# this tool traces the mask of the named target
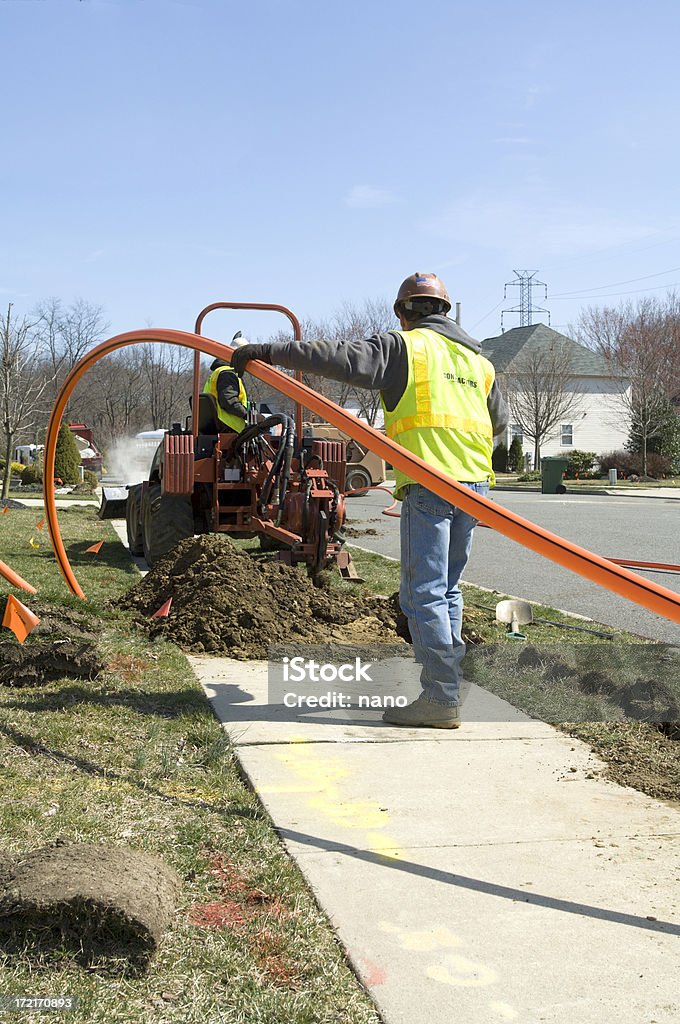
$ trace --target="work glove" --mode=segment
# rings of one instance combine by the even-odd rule
[[[266,343],[250,343],[237,348],[233,353],[231,357],[231,368],[241,377],[245,371],[247,363],[253,359],[257,359],[267,363],[271,363],[270,349],[270,345]]]

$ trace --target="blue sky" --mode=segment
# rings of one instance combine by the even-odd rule
[[[478,338],[498,333],[504,286],[517,268],[535,269],[548,286],[552,324],[570,324],[584,303],[618,303],[622,293],[661,295],[680,280],[680,244],[677,40],[680,35],[680,6],[673,0],[534,3],[356,2],[169,0],[0,0],[0,31],[3,42],[0,270],[0,298],[25,311],[44,297],[82,298],[103,305],[114,333],[148,325],[190,329],[201,306],[218,299],[282,302],[302,316],[323,316],[341,302],[392,296],[402,278],[416,270],[438,272],[462,305],[464,326]],[[278,327],[277,319],[210,320],[205,332],[219,338],[242,326],[252,337]]]

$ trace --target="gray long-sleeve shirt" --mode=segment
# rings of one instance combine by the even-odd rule
[[[379,390],[388,410],[394,409],[404,393],[408,380],[408,357],[404,339],[398,331],[389,331],[375,334],[363,340],[343,341],[320,339],[301,344],[297,341],[273,342],[268,346],[271,363],[285,368],[304,371],[372,390]],[[482,346],[449,317],[442,315],[431,315],[413,324],[414,328],[432,330],[479,353]],[[509,416],[507,407],[495,380],[486,401],[495,435],[502,433],[508,425]]]

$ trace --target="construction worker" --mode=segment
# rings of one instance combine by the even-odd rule
[[[402,282],[393,306],[402,330],[382,332],[364,340],[337,341],[319,340],[301,345],[295,341],[247,345],[234,354],[232,365],[241,374],[250,358],[381,391],[387,436],[481,495],[487,495],[493,478],[492,461],[493,439],[507,428],[508,412],[497,385],[493,365],[480,354],[480,345],[447,315],[452,307],[445,285],[435,274],[415,273]],[[382,718],[389,723],[419,727],[454,728],[460,725],[460,664],[466,649],[461,636],[463,602],[459,581],[469,556],[475,519],[397,470],[395,496],[402,500],[400,602],[409,624],[416,660],[421,666],[421,696],[405,707],[386,710]]]
[[[210,374],[205,383],[203,392],[213,395],[216,401],[218,418],[224,428],[239,433],[243,430],[247,422],[248,408],[248,399],[241,375],[237,374],[229,362],[217,357],[210,366]],[[236,347],[248,345],[239,332],[232,338],[232,346]]]

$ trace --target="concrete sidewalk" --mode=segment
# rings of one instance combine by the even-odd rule
[[[67,509],[72,507],[85,506],[91,505],[96,507],[100,504],[97,500],[89,499],[61,499],[57,497],[55,500],[55,505],[57,509]],[[18,501],[27,508],[44,508],[44,499],[41,497],[30,497],[13,497],[12,500]]]
[[[584,745],[539,722],[532,721],[473,686],[467,699],[465,716],[478,718],[457,731],[399,729],[387,726],[369,710],[363,723],[344,720],[341,712],[315,712],[300,719],[274,714],[268,705],[266,664],[192,657],[192,664],[237,750],[240,761],[388,1024],[491,1024],[503,1021],[566,1024],[668,1024],[677,1022],[680,967],[680,814],[673,808],[597,777],[599,763]]]

